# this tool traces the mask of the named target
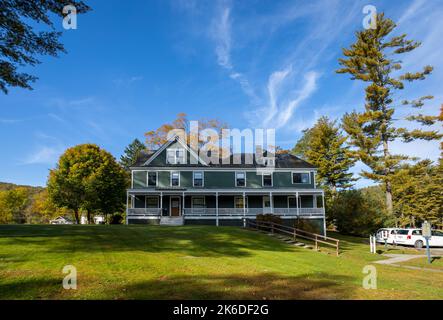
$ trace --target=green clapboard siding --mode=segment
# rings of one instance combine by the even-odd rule
[[[166,171],[159,171],[158,174],[158,187],[162,188],[169,187],[170,185],[170,173]]]
[[[205,172],[205,183],[204,181],[205,188],[235,188],[234,177],[235,177],[234,172]]]

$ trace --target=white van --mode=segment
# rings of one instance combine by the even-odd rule
[[[422,234],[422,229],[401,229],[396,232],[393,240],[395,244],[407,245],[416,247],[417,248],[422,248],[426,245],[426,241]],[[429,247],[443,247],[443,231],[431,230],[431,237],[429,240]]]
[[[387,244],[392,244],[394,243],[394,239],[396,232],[400,229],[398,228],[381,228],[383,229],[379,229],[376,234],[376,241],[383,244],[385,243],[385,238],[387,235]]]

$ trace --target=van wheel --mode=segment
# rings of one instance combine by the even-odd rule
[[[415,248],[419,249],[423,248],[423,241],[419,240],[417,242],[416,240],[414,247],[415,245]]]

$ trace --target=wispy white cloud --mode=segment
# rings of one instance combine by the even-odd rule
[[[226,5],[221,5],[216,16],[212,21],[211,36],[215,43],[215,51],[217,59],[217,64],[229,72],[229,77],[239,83],[244,93],[253,100],[256,101],[257,97],[249,81],[245,75],[235,69],[231,60],[231,13],[231,8]]]
[[[113,80],[114,85],[115,85],[118,87],[128,87],[134,83],[134,82],[141,81],[145,78],[142,76],[136,75],[138,76],[133,76],[125,78],[118,78]]]
[[[77,108],[82,107],[88,107],[95,106],[97,102],[95,98],[93,97],[83,97],[85,98],[73,99],[57,98],[53,98],[49,100],[49,105],[57,107],[61,109]]]
[[[37,164],[41,164],[54,165],[57,161],[59,157],[63,152],[63,147],[42,146],[28,156],[23,163],[24,164],[28,165]]]

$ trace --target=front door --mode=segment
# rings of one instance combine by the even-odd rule
[[[270,197],[268,196],[263,196],[263,213],[266,214],[272,213],[271,208],[271,204]]]
[[[180,216],[181,206],[180,197],[171,197],[170,204],[170,208],[171,216]]]

